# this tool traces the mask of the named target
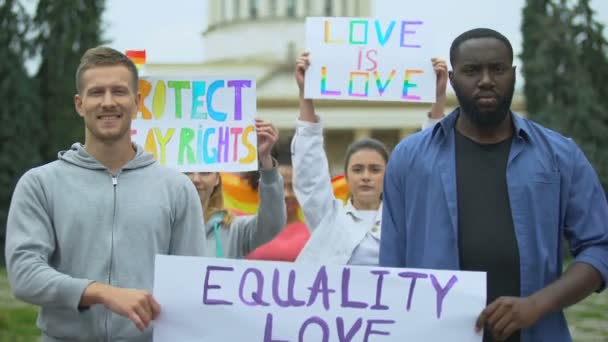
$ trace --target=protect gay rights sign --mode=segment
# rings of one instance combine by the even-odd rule
[[[420,102],[435,102],[436,77],[432,65],[432,29],[428,23],[415,18],[395,20],[385,20],[366,18],[323,17],[311,17],[306,20],[306,45],[310,55],[311,65],[306,73],[305,98],[365,100]]]
[[[254,117],[256,110],[255,79],[248,77],[141,77],[139,87],[142,96],[138,113],[132,117],[132,140],[143,146],[146,151],[151,152],[160,163],[184,172],[195,171],[247,171],[257,169],[257,138],[254,125]]]
[[[420,269],[404,269],[376,267],[323,265],[157,255],[155,267],[154,295],[161,306],[161,313],[154,325],[154,342],[183,341],[258,341],[262,342],[339,341],[440,341],[481,342],[482,336],[474,332],[475,320],[485,306],[486,280],[485,273]]]

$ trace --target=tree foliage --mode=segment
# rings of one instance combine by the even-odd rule
[[[0,4],[0,80],[0,97],[2,101],[0,108],[0,248],[2,243],[9,205],[13,190],[17,180],[25,170],[41,162],[40,148],[43,143],[44,135],[42,129],[38,98],[34,80],[29,76],[25,67],[25,61],[31,56],[32,48],[31,40],[28,36],[32,24],[25,10],[18,0],[6,0]]]
[[[525,82],[524,91],[530,118],[574,139],[583,150],[592,163],[602,182],[605,189],[608,189],[608,109],[608,45],[602,24],[596,21],[588,0],[569,1],[565,0],[527,0],[523,13],[523,22],[522,26],[523,42],[522,60]]]
[[[41,102],[44,127],[48,134],[47,142],[44,147],[42,153],[46,161],[55,160],[58,151],[68,149],[73,142],[78,141],[83,142],[84,138],[83,122],[74,109],[73,98],[76,91],[74,75],[82,56],[87,49],[101,44],[101,16],[104,9],[104,0],[79,1],[57,0],[40,0],[37,9],[34,21],[38,30],[36,44],[42,58],[40,67],[36,76],[39,85],[38,92]]]
[[[87,49],[101,44],[101,19],[105,0],[76,1],[64,0],[39,0],[34,15],[29,14],[20,0],[2,0],[0,4],[0,88],[0,97],[3,102],[0,108],[0,246],[2,250],[8,210],[16,181],[28,168],[56,159],[58,151],[67,149],[73,141],[83,141],[83,121],[74,111],[73,98],[76,91],[74,75],[81,56]],[[41,64],[33,77],[26,69],[27,63],[38,60]]]

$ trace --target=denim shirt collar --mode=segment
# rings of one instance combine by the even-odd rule
[[[452,133],[455,126],[458,118],[460,114],[460,107],[457,107],[447,116],[433,127],[432,135],[433,139],[438,139],[443,140]],[[517,113],[510,111],[515,133],[515,136],[522,138],[526,141],[530,143],[529,135],[530,137],[528,125],[525,120],[522,116]]]

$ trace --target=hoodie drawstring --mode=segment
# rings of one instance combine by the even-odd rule
[[[216,247],[216,257],[218,258],[222,258],[223,256],[223,251],[220,236],[219,230],[219,226],[222,221],[224,218],[224,213],[219,213],[215,215],[212,216],[218,216],[214,221],[213,226],[215,239]]]

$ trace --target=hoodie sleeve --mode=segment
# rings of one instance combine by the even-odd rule
[[[276,166],[270,170],[260,170],[261,177],[259,185],[259,192],[260,200],[257,214],[238,221],[238,225],[231,225],[230,230],[236,229],[239,239],[237,245],[239,249],[238,255],[247,255],[258,247],[271,240],[286,226],[286,211],[284,199],[284,193],[283,180]]]
[[[53,220],[50,215],[44,191],[44,187],[39,180],[35,169],[26,173],[19,181],[13,194],[8,215],[5,253],[10,284],[15,297],[26,302],[40,306],[53,307],[62,307],[77,310],[83,292],[92,280],[75,278],[57,271],[49,265],[49,260],[54,256],[56,239]]]
[[[184,177],[182,184],[181,182],[179,197],[178,201],[174,201],[175,218],[172,226],[171,241],[169,254],[173,255],[194,256],[204,256],[205,243],[206,239],[204,219],[199,197],[194,186],[190,180]]]

